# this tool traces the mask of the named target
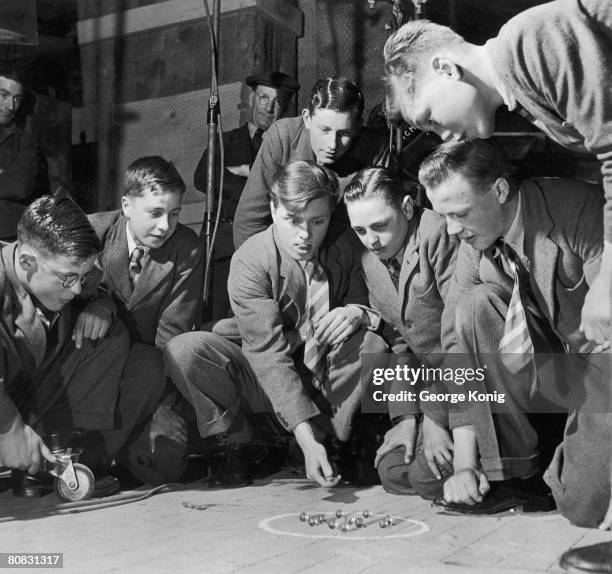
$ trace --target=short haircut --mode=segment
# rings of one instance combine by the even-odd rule
[[[143,195],[146,191],[150,191],[154,194],[179,193],[183,194],[186,189],[185,183],[172,162],[170,162],[159,156],[148,156],[137,159],[128,166],[125,174],[123,184],[123,196],[135,197]]]
[[[22,87],[22,95],[21,100],[14,114],[14,121],[21,125],[25,120],[27,115],[32,114],[35,102],[28,83],[26,74],[22,66],[17,64],[5,61],[0,61],[0,77],[16,82]]]
[[[26,88],[26,81],[24,72],[19,67],[14,64],[4,61],[0,61],[0,76],[13,81],[20,84],[25,92]]]
[[[396,122],[399,118],[395,111],[397,96],[395,92],[394,77],[401,76],[408,96],[413,99],[417,90],[417,85],[424,71],[429,66],[429,59],[435,51],[464,42],[464,39],[450,28],[424,19],[408,21],[388,38],[383,49],[384,59],[384,79],[387,91],[386,106],[389,119]]]
[[[478,139],[473,141],[449,141],[440,145],[422,162],[418,174],[420,183],[425,187],[434,187],[445,181],[454,174],[460,174],[474,186],[475,190],[480,191],[490,187],[498,178],[502,177],[509,181],[511,193],[515,192],[517,188],[516,183],[513,178],[513,168],[502,152],[499,147],[488,141]]]
[[[297,160],[283,166],[275,174],[271,185],[270,196],[275,209],[282,205],[289,213],[301,213],[311,201],[322,198],[327,198],[332,212],[337,204],[339,195],[339,182],[336,174],[332,171],[311,161]]]
[[[364,107],[364,98],[359,88],[346,77],[338,75],[317,80],[312,89],[308,105],[308,110],[311,115],[318,109],[328,109],[339,112],[351,112],[355,113],[356,118],[360,120]]]
[[[55,256],[65,256],[81,263],[98,254],[102,250],[102,245],[86,215],[65,190],[60,189],[52,195],[46,195],[37,199],[25,210],[18,223],[18,244],[26,244],[48,255]]]
[[[344,201],[346,203],[378,196],[383,196],[387,203],[396,207],[401,208],[403,201],[407,194],[404,190],[400,178],[387,168],[377,167],[359,170],[344,190]]]

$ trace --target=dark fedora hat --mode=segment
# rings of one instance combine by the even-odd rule
[[[252,75],[246,78],[245,83],[252,88],[254,88],[259,85],[267,86],[291,93],[291,94],[298,91],[300,87],[299,83],[288,75],[278,71],[270,71]]]

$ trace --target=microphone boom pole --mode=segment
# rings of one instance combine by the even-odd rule
[[[213,0],[212,26],[210,26],[211,18],[208,8],[208,0],[203,0],[208,20],[211,45],[211,78],[207,117],[208,133],[207,169],[206,192],[206,206],[205,223],[202,228],[205,237],[206,261],[202,298],[208,310],[211,302],[209,294],[213,262],[213,224],[215,189],[217,178],[218,119],[219,114],[218,73],[218,55],[220,20],[220,0]]]

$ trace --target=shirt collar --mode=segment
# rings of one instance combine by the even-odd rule
[[[57,320],[60,314],[59,312],[50,311],[44,308],[35,300],[35,307],[36,313],[38,317],[48,331],[53,327]]]
[[[141,247],[144,251],[145,256],[149,252],[149,248],[142,246],[138,245],[133,237],[129,228],[129,221],[126,224],[126,235],[128,251],[128,257],[132,257],[131,256],[133,252],[136,247]]]
[[[386,264],[392,259],[394,259],[399,263],[400,267],[402,266],[406,247],[409,241],[411,233],[411,229],[409,229],[406,234],[403,244],[401,248],[393,257],[383,262]]]
[[[265,131],[263,128],[258,128],[252,121],[248,121],[248,128],[250,139],[254,139],[253,138],[257,130],[260,129],[262,130],[262,136]]]
[[[484,46],[484,58],[489,73],[495,88],[501,96],[505,104],[509,111],[514,111],[517,107],[517,102],[515,98],[506,88],[499,78],[492,63],[490,56],[490,52],[496,40],[495,38],[490,38]]]
[[[521,258],[524,257],[524,239],[525,233],[522,210],[522,202],[520,194],[518,192],[518,202],[515,216],[509,229],[503,237],[504,242],[514,250]]]
[[[400,267],[402,265],[406,247],[406,243],[396,254],[393,258],[394,259],[400,264]]]

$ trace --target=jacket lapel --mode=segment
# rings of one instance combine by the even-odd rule
[[[398,289],[400,301],[400,308],[403,316],[408,300],[408,292],[407,285],[408,281],[414,272],[418,264],[419,257],[418,252],[420,240],[418,221],[415,221],[416,225],[412,225],[412,221],[410,227],[409,236],[407,240],[400,272],[399,285]]]
[[[362,262],[371,304],[378,304],[379,308],[383,310],[383,314],[394,324],[401,324],[400,311],[402,307],[398,305],[399,295],[393,283],[387,267],[383,261],[368,251],[362,256]]]
[[[300,264],[278,245],[276,231],[273,227],[273,237],[274,245],[280,257],[280,276],[281,284],[279,296],[279,303],[283,312],[293,305],[296,307],[297,318],[296,325],[300,323],[306,307],[307,295],[307,287],[304,272]]]
[[[121,216],[108,233],[105,241],[104,250],[100,256],[102,269],[105,271],[106,280],[114,286],[113,291],[119,294],[126,304],[130,299],[132,295],[132,289],[129,274],[129,261],[126,232],[126,227],[127,221],[124,216]]]
[[[556,267],[559,250],[558,244],[552,238],[554,225],[546,209],[542,209],[539,200],[541,196],[537,190],[528,190],[524,193],[521,188],[525,234],[525,253],[529,260],[530,266],[529,272],[535,274],[531,283],[535,295],[542,310],[547,309],[550,316],[554,323],[555,317],[555,299],[554,295]],[[533,181],[530,185],[536,185]]]
[[[151,292],[156,289],[158,285],[168,274],[172,272],[174,266],[173,262],[169,256],[168,242],[161,247],[157,249],[149,251],[148,255],[145,257],[143,265],[129,302],[129,307],[132,308],[136,305]]]

